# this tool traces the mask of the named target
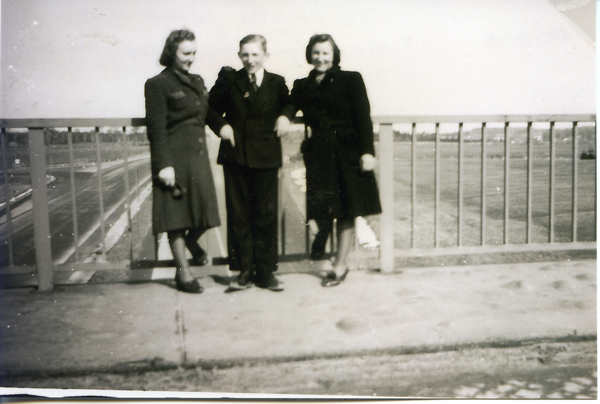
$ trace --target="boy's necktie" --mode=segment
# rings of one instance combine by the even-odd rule
[[[252,88],[255,94],[256,93],[257,93],[259,87],[258,86],[256,82],[256,78],[255,74],[251,74],[251,78],[250,79]]]

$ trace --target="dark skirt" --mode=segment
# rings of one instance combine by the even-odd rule
[[[340,149],[339,140],[331,136],[321,136],[316,134],[303,142],[302,149],[306,170],[307,196],[307,219],[324,220],[334,218],[341,220],[346,220],[382,213],[375,175],[372,171],[362,172],[359,165],[360,155],[352,153],[345,153]],[[353,147],[346,144],[346,149]]]
[[[153,234],[164,232],[194,228],[210,228],[221,225],[218,209],[215,186],[209,160],[204,129],[199,125],[186,125],[177,129],[169,135],[169,148],[173,157],[176,182],[186,190],[181,197],[174,197],[172,190],[164,185],[157,177],[157,173],[153,173]]]

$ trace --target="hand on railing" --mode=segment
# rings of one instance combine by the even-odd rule
[[[169,166],[162,169],[158,174],[159,179],[163,182],[166,186],[171,187],[175,186],[175,172],[173,167]]]
[[[274,129],[277,133],[277,136],[281,138],[281,137],[285,137],[289,132],[290,125],[290,121],[287,117],[282,115],[277,120]]]
[[[361,171],[371,171],[375,169],[376,161],[374,156],[370,154],[365,154],[361,156],[360,163],[360,167]]]
[[[233,148],[235,146],[234,131],[230,125],[224,125],[220,130],[219,134],[221,138],[225,140],[229,140]]]

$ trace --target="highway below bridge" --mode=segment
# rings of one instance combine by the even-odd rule
[[[53,261],[56,265],[75,261],[75,239],[72,198],[69,168],[53,168],[51,174],[57,179],[48,185],[48,203]],[[101,242],[100,231],[100,200],[96,165],[77,169],[74,175],[80,260],[96,251]],[[12,221],[14,265],[18,266],[27,265],[35,265],[35,251],[33,221],[33,205],[31,197],[11,210]],[[112,224],[126,209],[125,165],[123,161],[103,163],[102,170],[102,195],[104,208],[106,232]],[[131,190],[131,198],[135,198],[138,189],[147,185],[150,178],[150,159],[148,155],[132,159],[129,163],[128,177]],[[0,267],[9,266],[8,242],[4,241],[0,247]],[[0,232],[5,241],[8,237],[7,217],[4,213],[0,220]]]
[[[55,265],[75,263],[77,259],[75,248],[76,241],[74,232],[73,209],[69,167],[47,169],[49,173],[57,179],[48,185],[48,203],[53,261]],[[100,199],[96,166],[77,167],[74,175],[77,215],[79,262],[101,259]],[[296,254],[305,252],[305,236],[304,223],[305,202],[301,181],[292,177],[292,172],[303,167],[302,160],[297,160],[285,164],[282,170],[282,206],[285,211],[286,232],[284,237],[286,254]],[[125,165],[123,161],[102,163],[102,192],[105,234],[127,215],[126,206]],[[31,266],[36,264],[33,222],[33,204],[31,198],[27,199],[11,209],[13,261],[15,266]],[[215,163],[219,142],[213,139],[208,142],[222,225],[218,228],[212,229],[203,236],[201,243],[212,257],[226,257],[226,215],[222,168]],[[147,209],[151,207],[149,192],[150,182],[150,155],[142,155],[128,160],[128,177],[130,189],[130,199]],[[0,219],[0,231],[3,241],[0,245],[0,268],[9,266],[8,226],[6,213],[2,212]],[[132,229],[135,237],[153,238],[150,224]],[[166,243],[159,243],[159,260],[172,259]],[[152,256],[147,251],[141,255],[134,251],[132,258]],[[110,239],[106,241],[107,250],[112,247]],[[114,229],[122,233],[128,229]],[[112,243],[123,242],[117,238]],[[108,262],[113,258],[107,253]],[[147,240],[146,246],[154,244]]]

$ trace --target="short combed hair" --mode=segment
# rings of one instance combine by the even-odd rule
[[[261,35],[253,34],[252,35],[248,35],[241,39],[239,43],[240,51],[242,47],[242,46],[246,44],[251,42],[255,42],[259,43],[262,47],[265,53],[267,53],[267,42],[265,38]]]
[[[332,46],[334,55],[333,62],[333,66],[338,66],[341,60],[340,50],[333,39],[329,34],[316,34],[311,37],[308,44],[306,48],[306,59],[309,64],[312,64],[311,56],[314,45],[318,43],[330,42]]]
[[[165,42],[165,44],[159,61],[162,66],[169,67],[174,63],[175,57],[179,44],[185,41],[195,41],[195,36],[193,32],[189,30],[185,29],[175,30],[171,32]]]

